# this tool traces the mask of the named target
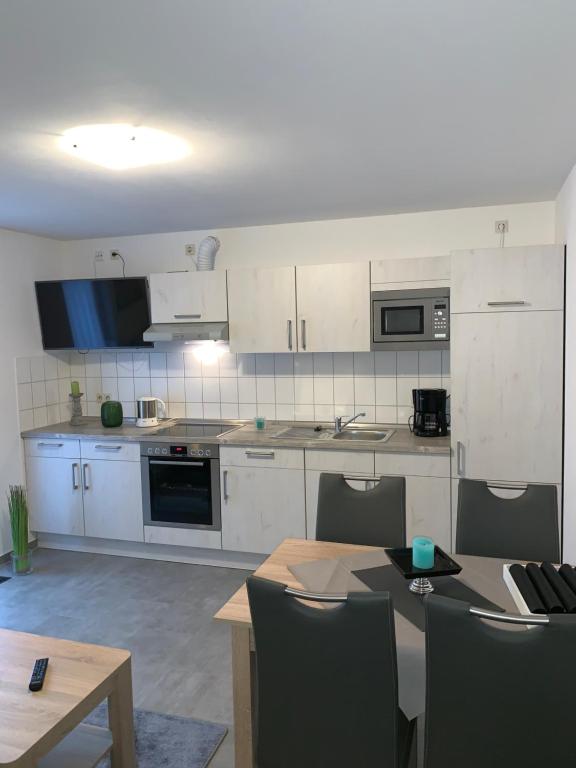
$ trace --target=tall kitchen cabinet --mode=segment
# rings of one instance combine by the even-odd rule
[[[562,484],[563,358],[564,334],[564,248],[556,245],[531,247],[461,251],[452,253],[451,330],[451,413],[453,503],[457,503],[457,483],[460,478],[480,479],[511,486],[534,483]]]
[[[228,288],[230,349],[234,352],[297,352],[370,351],[370,264],[363,263],[326,264],[289,267],[241,269],[228,270]]]

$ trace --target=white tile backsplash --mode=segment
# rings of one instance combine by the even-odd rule
[[[25,429],[70,418],[69,394],[71,380],[78,380],[82,391],[84,413],[98,416],[103,398],[120,399],[127,417],[135,416],[135,400],[140,396],[153,395],[167,401],[169,416],[177,418],[233,418],[250,419],[259,414],[271,419],[331,421],[335,415],[351,416],[360,411],[366,411],[365,420],[386,423],[406,423],[412,412],[412,389],[416,387],[450,387],[450,353],[432,350],[399,352],[262,354],[234,354],[226,350],[220,358],[203,365],[189,346],[167,352],[63,352],[17,358],[15,364],[21,428]]]

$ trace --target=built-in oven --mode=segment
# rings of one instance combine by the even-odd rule
[[[182,443],[175,444],[157,443],[142,443],[141,448],[141,460],[144,524],[148,526],[187,528],[221,531],[219,451],[218,444]]]
[[[450,288],[428,288],[421,289],[374,291],[371,295],[371,346],[372,350],[438,349],[449,349],[450,331]]]

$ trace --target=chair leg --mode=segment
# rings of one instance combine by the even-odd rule
[[[403,768],[416,768],[417,764],[417,718],[410,720],[407,719],[403,712],[399,709],[399,731],[398,735],[399,765]]]

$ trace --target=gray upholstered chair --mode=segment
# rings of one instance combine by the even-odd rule
[[[461,479],[459,483],[456,544],[456,552],[460,554],[527,560],[560,562],[557,490],[555,485],[528,485],[523,493],[516,498],[504,499],[491,492],[489,484],[484,481]]]
[[[424,768],[446,768],[451,765],[469,768],[511,768],[515,767],[570,766],[576,764],[576,741],[574,737],[574,692],[576,688],[576,667],[573,661],[576,644],[576,615],[563,615],[512,617],[508,614],[496,614],[494,621],[472,614],[469,604],[432,594],[425,598],[426,624],[426,714],[424,756]],[[501,622],[511,618],[526,624],[541,624],[512,632]]]
[[[256,652],[257,694],[256,763],[259,768],[394,768],[408,765],[416,750],[412,749],[413,723],[409,723],[398,706],[397,673],[394,616],[389,593],[360,593],[343,596],[335,607],[324,610],[301,602],[287,591],[285,585],[255,577],[248,577],[247,584]]]
[[[320,477],[318,498],[316,536],[317,540],[383,547],[403,547],[406,543],[405,477],[380,477],[373,488],[366,490],[356,490],[348,484],[344,475],[322,473]]]

